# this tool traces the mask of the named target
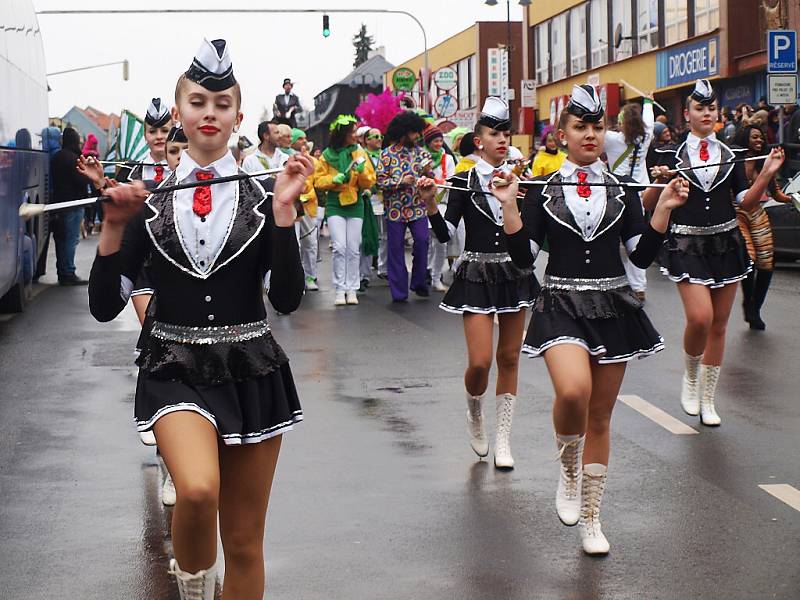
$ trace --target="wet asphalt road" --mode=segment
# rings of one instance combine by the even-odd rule
[[[779,270],[765,310],[767,333],[750,333],[734,312],[717,403],[724,423],[718,430],[704,429],[679,409],[681,310],[675,288],[651,269],[647,311],[669,344],[666,352],[631,365],[621,393],[638,396],[699,431],[698,435],[676,435],[622,403],[615,409],[611,468],[603,513],[604,529],[613,547],[607,559],[583,557],[577,529],[562,527],[555,514],[553,498],[557,474],[550,418],[551,389],[542,361],[523,358],[513,440],[516,469],[508,474],[474,458],[465,435],[462,371],[466,359],[460,319],[436,309],[438,296],[394,306],[382,281],[361,297],[361,306],[333,309],[328,252],[320,266],[323,291],[306,295],[301,311],[289,317],[272,316],[273,333],[289,354],[307,419],[285,438],[267,523],[268,599],[543,599],[800,598],[800,512],[758,488],[759,484],[789,484],[800,489],[800,381],[797,307],[800,269]],[[31,600],[54,598],[113,600],[178,598],[167,573],[170,511],[160,504],[160,473],[153,450],[140,445],[132,425],[134,316],[128,311],[110,325],[97,324],[88,313],[85,289],[41,285],[26,314],[0,319],[0,598]],[[79,247],[79,273],[87,276],[94,245],[91,239]]]

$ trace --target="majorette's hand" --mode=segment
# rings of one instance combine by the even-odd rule
[[[426,207],[432,212],[438,210],[435,195],[436,197],[436,183],[435,179],[424,176],[417,181],[417,190],[420,197],[426,204]]]
[[[516,203],[519,186],[519,179],[511,172],[505,173],[497,171],[494,175],[492,181],[492,191],[495,198],[504,206],[511,203]]]
[[[283,227],[291,226],[294,222],[296,215],[294,205],[305,189],[306,179],[313,174],[314,169],[312,161],[307,157],[299,153],[291,156],[285,164],[283,172],[278,175],[273,191],[273,211],[276,225]]]
[[[782,147],[777,147],[772,149],[769,155],[765,160],[763,169],[767,175],[773,176],[779,170],[783,163],[785,158],[785,155]]]
[[[89,157],[79,156],[76,167],[79,173],[91,180],[95,188],[100,189],[104,186],[105,178],[103,168],[100,161],[91,156]]]
[[[127,184],[119,184],[112,180],[108,180],[109,186],[104,192],[104,196],[110,198],[109,202],[105,203],[103,207],[104,223],[113,226],[124,226],[132,218],[141,211],[143,203],[150,194],[141,181],[137,181]]]
[[[658,205],[669,210],[676,208],[685,204],[688,198],[689,190],[689,184],[686,179],[679,177],[670,182],[667,187],[663,188],[658,201]]]

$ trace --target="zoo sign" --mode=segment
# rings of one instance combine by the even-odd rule
[[[413,71],[409,68],[401,67],[395,71],[392,77],[392,85],[395,90],[408,91],[412,91],[417,79]]]
[[[444,67],[437,70],[434,75],[433,80],[435,84],[440,90],[447,91],[454,89],[457,85],[458,81],[458,77],[456,71],[449,67]]]

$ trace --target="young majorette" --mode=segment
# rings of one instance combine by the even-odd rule
[[[688,192],[686,183],[679,179],[662,191],[649,226],[645,224],[638,189],[623,185],[633,180],[608,173],[599,157],[604,152],[604,110],[594,86],[574,86],[572,97],[559,118],[558,137],[565,143],[568,155],[558,172],[536,179],[549,184],[532,186],[525,196],[521,217],[517,201],[518,182],[510,175],[501,175],[511,185],[495,188],[495,196],[503,204],[504,224],[510,256],[521,269],[529,267],[546,239],[549,245],[549,257],[543,287],[535,303],[523,350],[527,354],[544,357],[555,392],[553,416],[560,466],[555,508],[562,523],[571,526],[579,523],[583,549],[588,554],[607,554],[610,546],[600,527],[600,506],[606,480],[610,446],[609,432],[611,415],[628,361],[653,354],[663,348],[663,340],[651,324],[629,284],[619,252],[620,240],[625,246],[633,263],[643,269],[656,257],[669,223],[671,210],[684,202]]]
[[[160,98],[153,98],[147,109],[145,116],[144,138],[150,150],[142,165],[135,163],[128,167],[123,167],[118,175],[118,181],[144,180],[159,183],[167,179],[170,173],[165,154],[167,136],[174,123],[169,109]]]
[[[272,268],[269,299],[278,312],[289,313],[297,309],[303,293],[304,279],[294,227],[295,207],[312,167],[306,156],[293,156],[275,182],[272,196],[251,179],[149,195],[139,181],[106,190],[110,197],[89,287],[90,310],[98,320],[110,321],[123,309],[133,280],[147,260],[156,300],[152,329],[140,353],[135,412],[139,430],[153,429],[178,493],[172,523],[174,556],[169,569],[176,575],[181,599],[212,600],[216,577],[217,517],[226,563],[225,598],[261,598],[264,588],[263,544],[265,517],[282,434],[303,418],[287,357],[270,333],[262,293],[263,274]],[[190,144],[177,169],[164,184],[200,182],[241,173],[226,144],[242,120],[241,96],[224,39],[204,42],[186,73],[178,79],[173,115],[182,125]]]
[[[487,388],[492,359],[494,324],[495,315],[499,323],[499,336],[496,357],[498,372],[496,387],[496,428],[494,462],[498,469],[511,469],[514,465],[510,444],[510,437],[517,390],[519,358],[525,319],[525,309],[533,304],[538,290],[538,285],[531,264],[521,269],[512,263],[503,234],[503,217],[500,203],[492,194],[492,179],[495,174],[509,172],[511,167],[507,162],[511,123],[508,105],[499,97],[488,97],[485,103],[475,130],[475,140],[483,155],[474,168],[449,179],[454,186],[475,191],[469,192],[450,190],[445,217],[439,213],[434,179],[422,177],[417,185],[426,203],[428,217],[437,239],[442,243],[449,242],[463,218],[466,230],[465,249],[451,285],[440,305],[443,310],[462,315],[468,355],[468,366],[464,376],[466,392],[468,429],[472,448],[479,457],[488,456],[489,446],[483,423],[482,400]]]
[[[699,415],[703,425],[716,426],[722,421],[715,408],[715,393],[720,374],[727,325],[739,282],[745,278],[752,268],[744,240],[738,228],[735,206],[748,210],[758,205],[771,180],[783,162],[783,151],[778,147],[771,152],[757,178],[750,185],[742,162],[734,163],[747,149],[732,150],[713,135],[718,111],[717,97],[708,80],[700,79],[686,101],[684,112],[690,131],[684,144],[656,149],[662,160],[651,172],[660,182],[676,175],[675,168],[695,167],[677,173],[690,184],[689,201],[675,212],[662,259],[662,272],[677,284],[686,317],[684,336],[685,368],[681,393],[681,406],[688,415]],[[652,208],[658,196],[654,189],[644,193],[645,208]]]

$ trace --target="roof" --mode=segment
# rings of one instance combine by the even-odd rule
[[[394,68],[382,55],[376,54],[360,65],[344,78],[333,85],[341,85],[350,86],[352,82],[354,88],[356,85],[368,85],[377,86],[382,85],[384,73]]]
[[[84,109],[77,108],[83,113],[99,127],[105,131],[107,131],[111,128],[112,124],[114,128],[119,128],[121,118],[113,113],[107,114],[91,106],[88,106]]]

